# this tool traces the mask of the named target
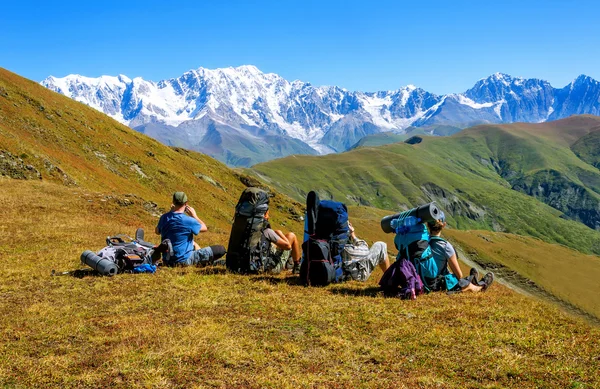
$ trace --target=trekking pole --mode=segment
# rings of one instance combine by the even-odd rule
[[[57,271],[53,269],[51,272],[51,276],[64,276],[71,275],[72,273],[71,271],[55,272]]]

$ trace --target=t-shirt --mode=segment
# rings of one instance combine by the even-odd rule
[[[280,238],[281,240],[280,236],[275,233],[275,231],[270,228],[267,228],[263,230],[263,235],[268,241],[272,243],[276,243]]]
[[[183,213],[175,212],[171,211],[161,216],[157,226],[159,232],[162,240],[169,238],[173,246],[174,256],[170,258],[170,263],[174,263],[184,261],[189,257],[193,250],[193,237],[199,233],[202,226],[197,220]]]
[[[448,261],[455,253],[453,246],[449,242],[438,240],[430,240],[430,247],[435,261],[436,261],[439,271],[439,275],[443,274],[447,274]]]

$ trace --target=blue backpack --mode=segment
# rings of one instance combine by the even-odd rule
[[[330,200],[319,201],[318,197],[315,192],[310,192],[307,198],[308,227],[307,232],[309,238],[302,245],[304,257],[300,270],[300,280],[304,285],[325,286],[333,282],[339,282],[343,280],[342,259],[341,254],[349,236],[348,217],[347,206],[342,203]]]
[[[409,260],[414,266],[424,285],[425,291],[430,291],[429,280],[433,280],[437,278],[439,274],[439,270],[436,262],[433,257],[433,254],[429,245],[430,236],[426,225],[418,218],[401,214],[399,218],[392,221],[392,226],[395,230],[396,234],[394,241],[396,247],[399,251],[397,261],[405,259]]]

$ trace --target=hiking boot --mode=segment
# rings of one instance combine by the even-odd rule
[[[475,268],[471,268],[469,277],[472,284],[476,285],[480,285],[478,283],[479,275],[478,270]]]
[[[212,262],[214,263],[211,263],[215,266],[226,266],[226,260],[224,259],[219,259]]]
[[[493,282],[494,280],[494,274],[491,272],[490,272],[485,275],[480,283],[481,288],[482,287],[481,291],[483,292],[487,290]]]
[[[291,270],[295,267],[294,266],[293,258],[290,256],[287,261],[285,265],[285,269],[290,270]]]
[[[144,229],[142,228],[138,228],[136,231],[135,236],[135,240],[140,241],[144,241]]]
[[[296,263],[294,263],[292,271],[292,274],[300,274],[300,262]]]

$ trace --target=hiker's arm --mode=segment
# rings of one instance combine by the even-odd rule
[[[207,225],[200,219],[198,217],[194,208],[190,207],[191,206],[186,206],[185,208],[185,212],[191,217],[193,218],[200,223],[201,227],[199,231],[200,232],[204,232],[208,230]]]
[[[283,232],[279,230],[274,231],[278,236],[279,237],[276,243],[274,244],[279,248],[285,250],[290,250],[292,247],[291,243],[283,233]]]
[[[351,223],[349,221],[349,227],[350,235],[352,242],[353,245],[358,247],[359,246],[364,246],[368,247],[366,241],[360,239],[356,236],[354,227],[353,227]]]
[[[462,272],[458,263],[458,261],[456,253],[455,253],[449,258],[448,263],[450,268],[453,274],[459,279],[463,277]]]

